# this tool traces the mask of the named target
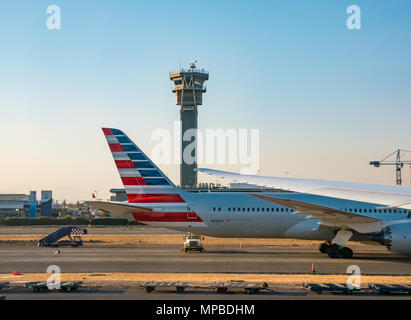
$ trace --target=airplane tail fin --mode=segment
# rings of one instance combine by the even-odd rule
[[[157,204],[174,203],[186,203],[181,196],[181,190],[174,185],[161,171],[122,131],[112,128],[102,128],[122,181],[125,188],[129,203],[153,203]]]

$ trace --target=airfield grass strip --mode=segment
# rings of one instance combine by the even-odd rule
[[[110,284],[135,285],[141,282],[188,282],[192,284],[199,285],[210,284],[216,282],[241,281],[257,283],[262,283],[266,282],[270,285],[289,285],[294,286],[305,282],[320,283],[346,283],[349,275],[332,275],[310,274],[229,274],[203,273],[199,274],[191,273],[63,273],[61,276],[61,281],[83,281],[83,285],[99,285]],[[394,284],[411,284],[411,276],[374,276],[368,275],[361,278],[363,286],[369,283]],[[33,281],[46,281],[50,274],[40,273],[28,273],[19,276],[15,276],[10,274],[0,274],[0,282],[6,281],[10,282]]]

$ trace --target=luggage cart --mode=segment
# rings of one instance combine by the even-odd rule
[[[1,282],[0,285],[0,290],[4,289],[9,288],[9,282]]]
[[[25,288],[30,288],[35,292],[45,292],[50,291],[49,287],[47,282],[28,282],[23,284]],[[52,289],[50,290],[62,292],[73,291],[77,290],[80,286],[81,286],[82,282],[62,282],[60,285],[60,289]]]
[[[360,288],[348,288],[347,284],[342,284],[322,283],[305,283],[304,282],[303,287],[309,291],[315,292],[318,294],[322,294],[324,290],[325,291],[335,293],[337,292],[345,294],[352,294],[353,292],[357,292],[361,290]]]
[[[151,282],[147,283],[144,283],[140,284],[140,287],[144,288],[148,294],[149,293],[160,288],[166,288],[168,289],[175,288],[176,292],[179,293],[183,293],[185,289],[189,287],[189,284],[184,282],[183,283],[177,282]]]
[[[368,288],[372,290],[374,290],[381,294],[403,293],[410,294],[411,294],[411,286],[409,285],[389,284],[391,285],[385,284],[369,284]]]
[[[192,289],[211,290],[216,291],[219,293],[224,293],[230,290],[244,290],[245,293],[250,294],[254,294],[264,290],[275,292],[273,289],[269,288],[266,283],[261,284],[255,283],[238,282],[218,283],[214,283],[210,285],[198,285],[190,284],[186,282],[145,282],[147,283],[142,283],[138,286],[142,288],[148,293],[161,288],[171,289],[175,289],[177,293],[183,293],[187,289]]]
[[[247,294],[253,294],[258,293],[262,290],[268,290],[274,292],[274,290],[270,289],[266,283],[261,284],[257,283],[250,283],[238,281],[231,281],[233,282],[221,283],[215,283],[210,287],[212,287],[219,293],[224,293],[228,291],[235,290],[243,290]]]

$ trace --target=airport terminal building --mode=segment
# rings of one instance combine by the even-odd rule
[[[59,209],[57,208],[53,208],[52,190],[42,190],[41,193],[41,201],[37,201],[37,191],[31,191],[29,195],[23,194],[0,194],[0,220],[8,217],[29,217],[34,218],[40,215],[43,216],[51,217],[54,209]]]
[[[15,217],[20,216],[25,213],[29,211],[29,195],[21,194],[0,194],[0,219],[7,217]]]

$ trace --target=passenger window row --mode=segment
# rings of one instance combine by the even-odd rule
[[[267,208],[261,207],[263,208],[255,207],[228,207],[227,210],[229,212],[293,212],[296,210],[289,208]],[[219,212],[221,211],[221,207],[213,207],[213,211],[217,211]]]
[[[285,207],[281,208],[277,207],[266,208],[262,207],[263,208],[255,207],[228,207],[227,210],[229,212],[293,212],[296,210],[289,208]],[[352,208],[348,208],[350,209],[344,208],[346,209],[340,209],[348,212],[361,213],[407,213],[411,216],[411,210],[399,209],[370,209]],[[215,212],[221,212],[223,208],[219,207],[214,207],[211,209]]]
[[[344,211],[346,211],[358,213],[411,213],[411,211],[410,211],[403,209],[361,209],[353,208],[355,209],[349,208],[351,209],[344,209]]]

